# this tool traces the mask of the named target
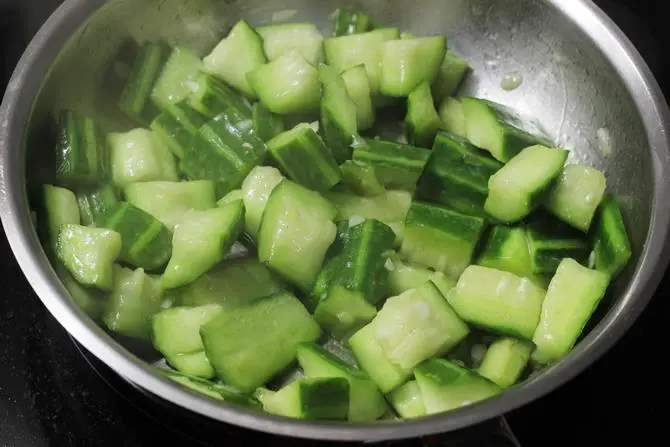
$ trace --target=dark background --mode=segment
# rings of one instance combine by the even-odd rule
[[[131,389],[100,365],[96,365],[103,376],[92,373],[91,366],[56,321],[48,314],[25,280],[12,255],[3,233],[0,237],[0,269],[4,284],[0,301],[0,446],[59,446],[74,445],[129,446],[152,445],[164,442],[192,445],[248,445],[253,442],[282,444],[285,440],[268,438],[236,429],[199,423],[180,413],[155,405],[142,394]],[[511,427],[524,447],[544,445],[606,445],[624,443],[638,445],[663,444],[661,413],[667,404],[666,370],[659,368],[659,358],[665,350],[661,347],[669,313],[663,305],[666,279],[645,312],[621,341],[603,358],[579,377],[548,396],[507,416]],[[616,21],[643,54],[668,97],[668,64],[666,48],[667,20],[661,9],[664,1],[644,1],[611,0],[596,2]],[[59,0],[0,0],[0,86],[4,86],[15,64],[28,41]],[[184,433],[204,435],[210,444],[200,444],[170,429],[166,425]],[[302,445],[302,442],[292,441],[287,445]]]

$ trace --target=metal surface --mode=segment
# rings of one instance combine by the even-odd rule
[[[572,149],[572,160],[591,164],[605,171],[611,191],[621,198],[634,249],[634,259],[607,299],[608,312],[567,358],[500,396],[462,409],[410,422],[381,421],[369,424],[318,423],[284,419],[223,405],[183,389],[153,373],[147,363],[114,340],[84,315],[71,300],[47,261],[29,218],[28,187],[47,179],[51,147],[42,140],[43,130],[55,108],[68,104],[103,118],[108,129],[128,126],[113,110],[102,89],[103,75],[116,49],[129,36],[140,40],[163,37],[204,52],[242,15],[253,23],[267,23],[276,11],[289,9],[298,11],[291,20],[310,20],[326,27],[329,14],[347,1],[305,1],[114,0],[69,0],[47,21],[24,54],[10,82],[0,112],[0,210],[6,234],[23,272],[50,312],[86,348],[128,380],[166,400],[212,418],[261,431],[310,438],[371,441],[407,438],[453,430],[495,417],[550,392],[580,372],[612,346],[645,307],[667,265],[670,185],[668,127],[670,113],[649,70],[627,39],[610,20],[588,0],[417,0],[413,2],[374,0],[354,2],[381,21],[419,34],[442,33],[449,36],[451,48],[467,57],[474,69],[463,91],[502,102],[539,118],[546,129],[563,145]],[[508,93],[499,86],[503,76],[518,71],[525,79],[520,88]],[[607,129],[611,143],[605,152],[599,149],[597,129]]]

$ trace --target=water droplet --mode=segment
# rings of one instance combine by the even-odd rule
[[[523,77],[517,72],[513,72],[504,76],[501,82],[501,88],[507,91],[512,91],[519,87],[523,82]]]

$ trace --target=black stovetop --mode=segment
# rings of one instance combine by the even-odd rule
[[[5,290],[0,299],[0,446],[140,446],[167,443],[178,445],[250,445],[254,443],[297,445],[317,445],[261,435],[221,424],[208,423],[183,412],[159,405],[121,380],[89,355],[84,355],[64,330],[44,308],[29,286],[14,259],[3,233],[0,239],[1,269]],[[651,361],[660,350],[658,337],[667,321],[667,312],[661,312],[661,302],[669,280],[667,278],[649,307],[622,340],[603,358],[579,377],[548,396],[508,415],[507,419],[523,447],[549,444],[564,445],[606,445],[624,441],[623,436],[634,437],[634,444],[648,444],[661,436],[659,399],[664,395],[663,372],[656,373]],[[652,0],[597,1],[624,30],[643,54],[668,96],[668,64],[664,57],[665,17],[660,8],[663,2]],[[4,85],[21,52],[41,23],[60,0],[0,0],[0,85]]]

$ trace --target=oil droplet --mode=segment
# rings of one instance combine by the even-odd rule
[[[513,72],[508,74],[504,76],[501,82],[501,88],[507,91],[511,91],[517,89],[521,85],[523,81],[523,77],[517,72]]]

